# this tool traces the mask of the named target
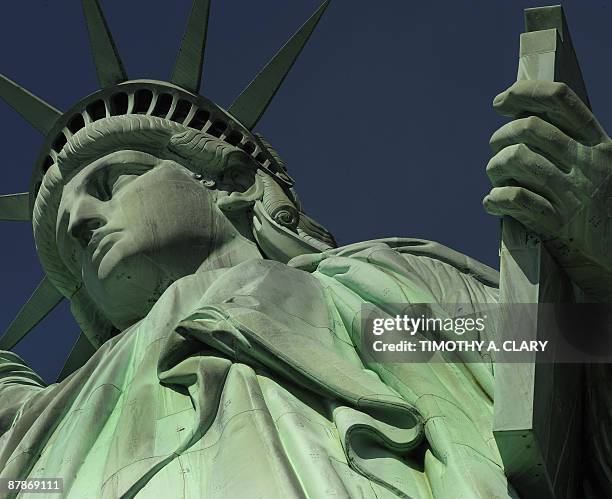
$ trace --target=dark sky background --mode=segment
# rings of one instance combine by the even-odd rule
[[[491,110],[491,100],[515,80],[519,34],[523,28],[523,8],[549,4],[541,1],[475,0],[426,2],[402,0],[333,0],[330,8],[258,128],[278,148],[295,180],[307,212],[334,232],[340,244],[394,235],[434,239],[497,268],[498,220],[484,213],[480,201],[489,189],[484,170],[490,156],[488,140],[493,131],[506,121]],[[65,109],[98,88],[79,0],[30,0],[26,2],[3,2],[0,12],[0,71],[60,109]],[[317,7],[320,0],[216,0],[212,6],[202,93],[226,108],[262,66]],[[191,0],[100,0],[130,78],[168,79],[191,5]],[[610,63],[612,59],[612,8],[603,0],[578,0],[563,2],[595,113],[606,129],[611,131]],[[6,327],[42,277],[29,223],[2,222],[0,268],[3,284],[0,327]],[[43,138],[5,104],[0,102],[2,166],[2,193],[26,191],[31,170]],[[56,377],[79,331],[64,303],[15,348],[49,382]]]

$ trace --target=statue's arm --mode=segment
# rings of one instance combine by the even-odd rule
[[[37,393],[45,387],[44,381],[30,368],[25,363],[18,355],[12,352],[0,350],[0,435],[2,435],[11,425],[21,408],[33,394]]]

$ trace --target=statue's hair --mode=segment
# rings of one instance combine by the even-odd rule
[[[68,140],[58,156],[57,162],[51,166],[45,174],[35,201],[32,219],[37,250],[43,267],[49,278],[59,291],[71,301],[71,310],[82,330],[97,348],[101,346],[112,334],[114,328],[87,293],[80,276],[71,271],[59,254],[56,238],[57,217],[63,186],[79,171],[92,162],[113,152],[124,150],[134,150],[152,154],[162,159],[175,160],[195,172],[215,180],[229,167],[235,164],[252,164],[254,168],[258,167],[244,151],[212,136],[159,117],[143,115],[129,115],[109,117],[95,122],[80,130]],[[293,231],[316,248],[323,250],[336,246],[333,236],[321,226],[301,212],[299,202],[293,189],[286,191],[268,175],[264,173],[264,197],[261,202],[272,219]]]

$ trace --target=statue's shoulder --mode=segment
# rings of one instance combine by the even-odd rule
[[[391,258],[400,258],[404,261],[418,267],[426,266],[441,269],[448,267],[455,269],[458,273],[478,281],[488,287],[497,288],[499,284],[499,273],[494,269],[470,257],[437,242],[422,239],[412,238],[391,237],[354,243],[326,251],[320,254],[302,255],[291,260],[288,265],[311,272],[315,270],[323,260],[335,257],[351,258],[367,262],[376,265],[384,265]]]
[[[207,286],[202,301],[209,303],[218,303],[233,299],[237,296],[257,296],[279,302],[285,302],[295,296],[313,300],[320,295],[320,286],[317,280],[309,273],[277,261],[265,259],[251,259],[217,273],[214,280]]]

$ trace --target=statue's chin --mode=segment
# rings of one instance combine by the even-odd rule
[[[153,259],[142,253],[126,256],[117,248],[110,248],[97,267],[93,262],[83,268],[83,275],[84,283],[88,293],[101,309],[106,316],[116,327],[123,329],[144,318],[165,290],[174,282]]]

